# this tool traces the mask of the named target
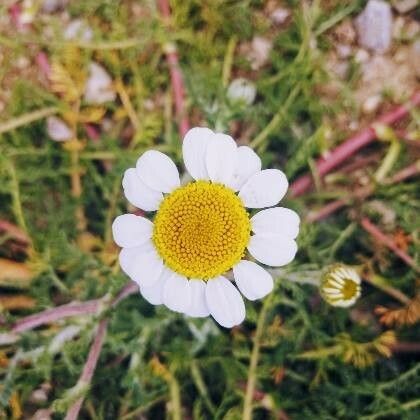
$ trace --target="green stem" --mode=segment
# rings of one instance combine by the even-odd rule
[[[375,174],[375,180],[380,183],[385,179],[387,175],[395,164],[398,159],[400,153],[401,147],[401,143],[397,140],[392,140],[389,148],[380,166],[377,170]]]
[[[233,58],[235,49],[237,43],[237,39],[236,34],[229,39],[229,41],[227,47],[223,65],[222,76],[222,84],[225,88],[228,84],[231,73],[232,66],[233,62]]]
[[[296,85],[292,90],[287,98],[272,119],[264,129],[260,133],[250,144],[251,147],[255,149],[263,143],[273,131],[273,130],[277,128],[281,121],[284,120],[288,109],[298,94],[300,90],[300,86]]]
[[[181,397],[179,384],[174,375],[171,375],[169,382],[170,392],[171,406],[172,416],[173,420],[182,420]]]
[[[210,399],[207,388],[204,381],[197,363],[194,359],[191,364],[191,373],[195,384],[204,402],[208,409],[214,417],[214,415],[216,410]]]
[[[242,420],[252,420],[253,402],[253,398],[257,377],[257,368],[259,359],[262,335],[263,335],[263,329],[265,324],[267,313],[271,304],[273,292],[264,302],[259,315],[256,328],[254,342],[249,367],[247,384],[244,401],[243,415]]]
[[[408,380],[410,377],[418,375],[420,371],[420,363],[417,363],[417,364],[396,378],[392,380],[378,385],[378,389],[382,391],[391,388],[395,387],[400,383]]]
[[[16,170],[12,161],[8,160],[7,164],[11,181],[11,190],[13,211],[17,222],[20,228],[27,234],[28,234],[27,226],[25,220],[24,216],[21,202],[19,182],[17,177]]]

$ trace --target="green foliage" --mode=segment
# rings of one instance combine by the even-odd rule
[[[91,58],[101,63],[124,88],[134,110],[136,124],[120,101],[103,105],[104,118],[94,124],[103,124],[99,140],[89,140],[83,124],[76,120],[79,151],[49,139],[43,118],[0,134],[0,218],[17,224],[33,241],[28,253],[12,248],[10,238],[0,235],[0,257],[26,261],[37,272],[28,292],[37,304],[29,310],[2,311],[3,333],[9,324],[23,316],[72,301],[84,301],[115,294],[128,280],[119,270],[110,228],[113,218],[128,209],[120,187],[122,173],[145,150],[154,146],[180,160],[181,152],[164,49],[167,42],[177,42],[185,82],[191,122],[238,133],[241,141],[256,146],[265,166],[281,167],[291,179],[309,170],[313,160],[343,138],[323,116],[328,115],[332,122],[339,113],[351,111],[339,99],[332,104],[319,100],[317,88],[329,80],[324,61],[329,48],[327,31],[355,10],[361,2],[289,2],[294,17],[283,28],[274,28],[262,15],[264,1],[172,1],[173,15],[168,26],[160,19],[153,2],[92,0],[69,3],[69,15],[86,19],[94,30],[93,45],[67,45],[60,34],[62,27],[59,14],[49,16],[48,27],[55,30],[53,43],[44,40],[39,22],[34,25],[36,48],[43,48],[69,75],[68,84],[80,82]],[[230,331],[220,328],[210,319],[189,319],[160,307],[153,307],[135,294],[99,315],[109,317],[109,326],[92,385],[77,384],[99,319],[90,315],[73,318],[19,336],[18,341],[0,348],[0,407],[10,416],[10,397],[16,392],[27,417],[40,407],[51,407],[58,419],[82,394],[86,399],[82,418],[129,419],[145,414],[146,418],[161,419],[173,410],[179,392],[185,418],[240,419],[261,303],[247,302],[247,319],[243,325]],[[297,261],[276,273],[276,288],[267,310],[256,377],[255,419],[280,418],[283,411],[292,419],[415,419],[420,417],[420,365],[414,355],[389,355],[391,344],[380,342],[384,330],[371,313],[377,303],[393,303],[387,295],[364,282],[362,298],[354,309],[331,308],[321,300],[315,286],[324,267],[335,261],[373,266],[388,279],[388,285],[413,296],[416,274],[378,246],[359,226],[354,213],[380,217],[367,203],[355,202],[350,212],[344,211],[324,223],[302,223]],[[77,98],[65,98],[69,86],[61,92],[37,81],[23,79],[11,85],[11,98],[2,117],[5,122],[38,109],[55,106],[62,117],[80,119],[87,111],[84,103],[76,113]],[[377,187],[374,197],[395,215],[395,225],[414,235],[408,245],[410,254],[418,258],[418,187],[413,183]],[[350,193],[351,183],[342,182],[338,187],[288,201],[285,205],[299,210],[303,220],[307,213],[333,199]],[[256,83],[259,100],[247,107],[229,103],[224,82],[245,75]],[[255,72],[239,46],[250,42],[255,35],[264,35],[274,43],[267,64]],[[30,41],[23,34],[15,39],[0,35],[0,42],[14,54],[25,50]],[[419,340],[415,324],[397,331],[403,341]],[[46,383],[50,385],[46,401],[33,402],[33,392]],[[401,151],[389,171],[409,164],[409,152]],[[79,172],[83,189],[80,194],[72,194],[70,178]],[[71,326],[76,333],[67,339],[57,335]],[[236,47],[229,67],[228,42]],[[74,215],[82,207],[86,225]],[[81,73],[70,71],[72,59]],[[8,73],[8,63],[1,72]]]

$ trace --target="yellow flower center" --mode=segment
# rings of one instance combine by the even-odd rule
[[[241,201],[232,190],[220,184],[214,184],[207,181],[196,181],[177,189],[165,197],[159,208],[154,221],[153,241],[159,254],[170,269],[189,278],[197,278],[206,280],[217,276],[232,268],[243,256],[250,237],[250,222],[248,214]]]
[[[358,285],[351,279],[346,279],[344,280],[344,284],[342,287],[341,292],[345,300],[348,300],[352,298],[356,295],[358,289]]]

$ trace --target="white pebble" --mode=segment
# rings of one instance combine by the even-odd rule
[[[370,97],[365,100],[362,106],[362,109],[365,114],[370,114],[376,111],[381,103],[382,99],[382,95],[375,95]]]
[[[60,142],[71,140],[73,137],[73,132],[63,120],[59,118],[54,116],[47,117],[47,132],[50,138],[55,141]]]
[[[368,4],[360,15],[356,19],[356,28],[358,33],[358,37],[360,45],[379,53],[383,53],[390,48],[392,37],[392,14],[390,4],[381,0],[369,0]]]
[[[89,67],[89,76],[85,86],[84,94],[84,98],[87,103],[94,104],[102,104],[106,102],[115,100],[116,96],[115,90],[112,85],[112,80],[110,76],[107,72],[103,67],[96,63],[92,62]]]

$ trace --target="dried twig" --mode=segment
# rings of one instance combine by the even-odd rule
[[[368,197],[374,193],[376,187],[369,185],[356,189],[350,197],[333,201],[327,204],[323,207],[315,212],[310,213],[306,219],[308,223],[324,219],[344,207],[352,203],[355,199],[360,200]],[[382,184],[389,185],[401,182],[409,178],[420,174],[420,161],[412,164],[398,172],[388,180],[384,180]]]
[[[95,299],[80,303],[72,303],[56,307],[28,316],[17,321],[11,329],[11,332],[18,333],[24,332],[45,324],[49,324],[68,317],[86,315],[97,314],[101,306],[105,304],[106,300],[106,296],[102,298]],[[122,300],[128,296],[137,292],[138,292],[138,286],[135,282],[130,282],[125,285],[111,302],[109,307],[114,307]]]
[[[108,321],[106,318],[100,321],[97,330],[85,364],[81,375],[78,381],[78,385],[90,385],[97,364],[104,340],[106,333]],[[66,415],[65,420],[77,420],[79,412],[81,408],[84,399],[85,398],[81,397],[71,406]]]
[[[408,104],[401,105],[379,118],[377,122],[366,128],[342,143],[335,149],[331,153],[327,158],[322,158],[317,161],[316,166],[317,173],[321,177],[328,173],[342,163],[356,152],[376,139],[376,133],[373,127],[377,124],[391,125],[396,123],[406,117],[412,108],[420,105],[420,91],[417,91],[412,97]],[[313,181],[311,174],[307,174],[300,177],[292,183],[290,188],[292,196],[300,196],[312,187]]]
[[[413,268],[416,272],[420,272],[420,268],[416,264],[412,257],[411,257],[397,246],[393,240],[386,235],[375,225],[366,217],[363,217],[360,222],[361,226],[379,243],[384,245],[391,250],[408,265]]]
[[[25,125],[55,114],[59,111],[57,107],[46,107],[41,109],[21,115],[21,116],[13,118],[7,121],[0,124],[0,134],[7,132]]]
[[[420,353],[420,343],[413,342],[398,342],[391,346],[391,349],[393,353]]]

